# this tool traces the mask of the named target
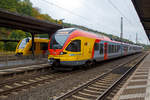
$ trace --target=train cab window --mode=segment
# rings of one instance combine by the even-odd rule
[[[76,52],[80,52],[81,50],[81,40],[74,40],[67,46],[66,50],[69,51]]]
[[[18,48],[19,49],[24,49],[26,45],[29,41],[29,38],[26,38],[22,40]]]
[[[48,43],[40,43],[40,50],[48,50]]]
[[[95,51],[99,50],[99,44],[97,43],[94,44],[94,49]]]
[[[103,54],[103,44],[100,44],[100,54]]]

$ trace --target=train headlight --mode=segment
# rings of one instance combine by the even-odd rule
[[[68,54],[71,56],[75,56],[75,54]]]

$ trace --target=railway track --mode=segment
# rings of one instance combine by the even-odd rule
[[[125,64],[120,65],[110,71],[107,72],[99,76],[94,79],[93,79],[86,83],[68,92],[59,97],[55,98],[55,100],[108,100],[106,99],[110,97],[108,97],[111,92],[126,78],[130,73],[131,72],[136,68],[139,63],[143,60],[146,55],[146,54],[143,56],[137,57],[130,61]],[[111,95],[112,97],[112,94]]]
[[[39,85],[44,84],[48,84],[46,83],[50,84],[51,82],[55,82],[54,81],[63,79],[69,77],[74,74],[77,73],[83,72],[83,70],[78,70],[74,71],[65,73],[59,72],[55,72],[49,71],[49,73],[43,74],[33,75],[35,74],[31,75],[27,76],[29,77],[21,77],[20,79],[18,78],[9,80],[2,82],[0,82],[0,98],[1,96],[4,97],[11,94],[15,94],[19,91],[25,90],[29,88],[34,88]],[[111,69],[116,66],[110,66],[110,70]],[[123,65],[122,63],[120,66]]]
[[[72,74],[72,72],[63,74],[63,76],[61,72],[60,73],[58,72],[51,72],[51,74],[40,75],[36,75],[24,78],[25,79],[15,80],[14,79],[12,80],[0,83],[0,96],[6,96],[10,94],[14,94],[14,93],[19,91],[22,90],[26,90],[28,88],[36,88],[34,87],[42,84],[46,84],[52,82],[56,80],[59,80]]]

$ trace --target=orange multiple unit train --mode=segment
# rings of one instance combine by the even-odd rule
[[[123,43],[115,41],[112,40],[107,37],[97,34],[84,31],[79,29],[73,28],[66,28],[58,30],[52,37],[51,37],[48,48],[50,55],[48,56],[48,60],[49,64],[53,65],[52,68],[59,68],[63,67],[58,65],[65,65],[66,68],[70,68],[67,66],[72,66],[74,67],[79,65],[83,65],[85,64],[89,66],[93,65],[95,62],[99,61],[106,60],[114,58],[131,54],[135,53],[140,52],[144,49],[142,48],[144,47],[131,44]]]

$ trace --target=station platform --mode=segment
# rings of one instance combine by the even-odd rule
[[[4,62],[0,62],[0,69],[5,69],[6,67],[10,68],[16,66],[30,65],[35,64],[46,63],[47,62],[47,58],[42,58],[44,59],[34,59],[36,60],[29,59],[17,60]]]
[[[21,67],[13,68],[0,70],[0,77],[3,76],[13,74],[21,73],[22,72],[26,72],[34,70],[44,69],[45,68],[49,68],[49,64],[47,62],[46,64],[42,64],[29,66]]]
[[[150,100],[150,55],[149,53],[137,68],[127,81],[124,85],[114,97],[112,100]]]

